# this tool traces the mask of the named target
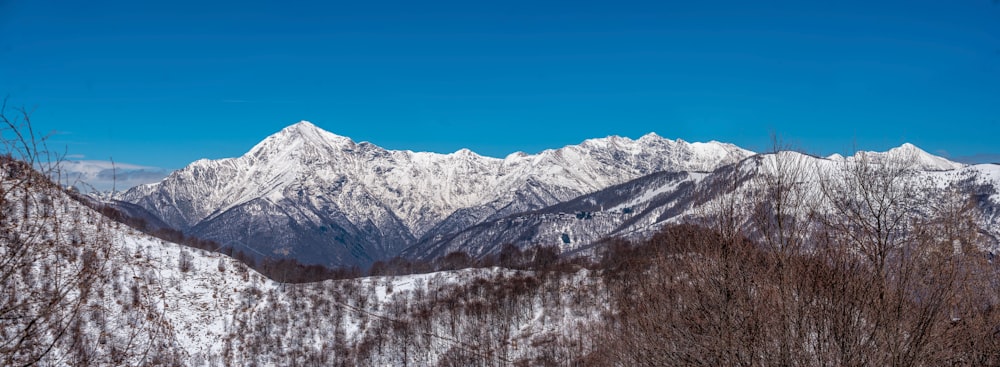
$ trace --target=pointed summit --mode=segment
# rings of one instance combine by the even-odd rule
[[[353,142],[350,138],[338,135],[325,130],[306,120],[301,121],[288,126],[272,136],[277,135],[291,136],[309,139],[318,139],[331,142]]]
[[[910,153],[914,154],[925,155],[930,155],[927,152],[912,144],[907,142],[908,143],[904,143],[898,147],[892,148],[888,151],[891,152]]]
[[[637,140],[641,142],[651,141],[662,140],[663,138],[656,133],[655,132],[651,132],[644,135]]]
[[[951,170],[963,168],[965,164],[954,162],[939,156],[933,155],[910,143],[905,143],[900,146],[889,150],[886,154],[905,157],[907,159],[911,159],[915,160],[917,166],[926,170]]]
[[[339,147],[344,146],[351,146],[355,144],[350,138],[334,134],[322,129],[308,121],[303,120],[288,126],[276,133],[269,136],[252,148],[248,153],[257,156],[264,152],[278,152],[301,149],[302,146],[314,146],[318,147],[331,146]]]
[[[285,128],[319,128],[309,121],[305,120],[302,120],[289,126]]]
[[[904,143],[899,146],[882,153],[878,152],[858,152],[851,158],[856,158],[860,154],[870,154],[890,158],[901,159],[909,163],[912,163],[914,168],[929,171],[940,171],[960,169],[966,166],[965,164],[954,162],[942,157],[931,154],[910,143]]]
[[[287,126],[278,132],[280,133],[289,134],[306,134],[314,132],[318,130],[324,131],[318,127],[314,124],[306,120],[302,120],[298,122]]]
[[[479,155],[471,150],[467,148],[461,148],[450,155],[452,155],[462,157],[478,157]]]

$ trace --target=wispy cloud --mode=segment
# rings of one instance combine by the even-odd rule
[[[162,168],[127,163],[96,160],[68,160],[60,163],[59,170],[59,178],[62,183],[75,186],[84,191],[109,191],[113,189],[120,191],[142,184],[158,182],[169,174],[169,170]]]

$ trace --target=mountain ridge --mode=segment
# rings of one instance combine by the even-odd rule
[[[518,151],[501,158],[483,156],[464,148],[451,153],[416,152],[408,150],[390,150],[326,131],[308,121],[299,121],[267,137],[240,157],[196,161],[157,183],[135,187],[118,198],[149,211],[151,215],[188,234],[265,257],[283,257],[330,266],[363,266],[395,256],[422,256],[460,249],[456,239],[469,240],[463,231],[508,218],[557,206],[575,199],[661,172],[685,172],[691,185],[721,167],[737,164],[757,154],[732,144],[715,141],[704,143],[665,139],[653,132],[636,139],[617,136],[589,139],[577,144],[530,154]],[[851,156],[812,157],[833,163],[899,157],[913,163],[911,168],[923,171],[950,171],[968,167],[930,154],[908,143],[884,152],[859,152]],[[651,206],[650,217],[637,224],[630,218],[628,233],[646,233],[649,225],[663,222],[665,213],[683,213],[683,207],[661,207],[668,202]],[[549,233],[560,239],[568,235],[573,245],[627,230],[616,226],[595,231],[580,227],[577,240],[566,231]],[[615,199],[639,203],[659,197],[675,197],[677,206],[687,202],[669,187],[651,187],[636,198],[622,197]],[[500,243],[478,243],[484,254],[494,251]],[[513,241],[505,236],[494,236],[499,241]],[[564,222],[566,228],[580,226]]]
[[[651,132],[636,140],[615,136],[586,140],[580,144],[545,150],[536,154],[513,153],[503,158],[485,157],[465,148],[448,154],[386,149],[326,131],[307,121],[301,121],[265,138],[240,157],[198,161],[171,174],[161,182],[136,187],[120,195],[120,199],[143,207],[179,229],[232,245],[239,244],[264,254],[277,252],[287,257],[288,246],[252,242],[253,236],[231,232],[271,228],[285,234],[271,236],[270,242],[295,241],[299,236],[284,230],[293,224],[320,231],[338,233],[327,245],[350,248],[360,240],[369,258],[390,256],[448,219],[457,226],[465,226],[490,217],[544,207],[658,171],[708,171],[752,155],[754,153],[724,142],[696,143],[665,139]],[[452,216],[465,208],[476,212],[456,217]],[[348,259],[343,253],[336,261]],[[236,219],[249,216],[257,220]]]

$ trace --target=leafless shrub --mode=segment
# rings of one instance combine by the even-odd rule
[[[130,302],[118,268],[110,266],[112,257],[119,255],[114,249],[114,240],[107,221],[95,217],[93,212],[81,211],[59,184],[59,159],[47,151],[44,137],[37,136],[31,126],[29,112],[18,108],[10,115],[5,100],[0,109],[0,206],[0,285],[0,365],[104,365],[151,361],[154,356],[170,361],[174,359],[160,349],[151,348],[152,341],[161,329],[151,325],[130,324],[126,318],[108,317],[113,303],[132,316],[147,313],[146,298],[133,286]],[[122,255],[133,262],[135,257]],[[111,298],[123,295],[117,302]],[[109,329],[115,329],[114,335],[109,334]]]
[[[909,158],[861,154],[841,164],[840,169],[819,178],[821,191],[814,205],[803,205],[796,185],[810,169],[780,155],[771,157],[773,167],[753,184],[760,190],[710,203],[716,210],[702,221],[710,227],[675,226],[637,246],[617,245],[602,265],[613,305],[603,328],[594,332],[597,348],[580,360],[595,365],[816,365],[839,366],[888,365],[992,365],[998,363],[997,267],[982,252],[975,204],[961,192],[927,185],[915,179]],[[737,184],[728,192],[739,192]]]

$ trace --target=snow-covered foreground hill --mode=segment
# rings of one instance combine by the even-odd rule
[[[606,302],[600,299],[600,279],[589,272],[540,274],[498,268],[475,269],[393,277],[376,277],[305,284],[282,284],[267,279],[245,265],[223,255],[180,246],[141,234],[106,218],[62,193],[54,186],[36,182],[16,187],[5,181],[2,250],[4,262],[0,303],[0,364],[79,365],[449,365],[529,363],[588,348],[581,336],[605,309]]]

